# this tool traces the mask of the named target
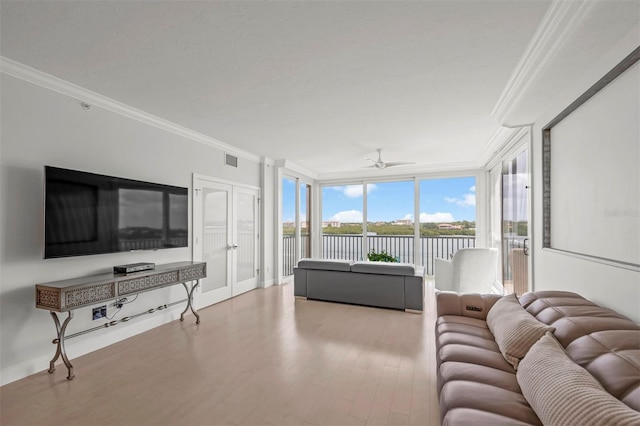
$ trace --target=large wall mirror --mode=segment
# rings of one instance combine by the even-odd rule
[[[543,130],[543,158],[544,248],[558,250],[627,269],[640,270],[640,61],[640,46],[547,125]]]

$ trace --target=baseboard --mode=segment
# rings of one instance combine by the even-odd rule
[[[423,312],[422,310],[406,309],[405,308],[405,312],[409,313],[418,314],[422,314]]]
[[[74,359],[149,330],[178,319],[183,308],[179,307],[173,310],[169,310],[150,317],[127,323],[125,327],[116,326],[110,329],[99,330],[76,339],[65,341],[66,351],[72,364]],[[51,344],[51,350],[49,354],[40,356],[3,368],[0,372],[0,386],[16,381],[49,368],[49,363],[55,353],[55,345]],[[66,377],[67,369],[59,358],[54,374]],[[185,315],[185,321],[192,321],[193,315]],[[76,377],[82,375],[83,370],[75,370]],[[51,341],[55,337],[52,329]]]
[[[275,285],[275,281],[274,279],[270,279],[268,280],[262,281],[260,285],[261,288],[267,288],[272,286]]]

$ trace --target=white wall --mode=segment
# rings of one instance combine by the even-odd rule
[[[576,292],[597,303],[611,308],[640,323],[640,272],[569,255],[542,248],[543,238],[542,209],[542,130],[544,126],[620,61],[637,46],[637,39],[629,38],[622,41],[597,63],[573,81],[567,82],[567,90],[554,99],[548,110],[540,115],[533,126],[534,214],[534,242],[533,251],[534,273],[534,290],[564,290]],[[592,172],[597,175],[600,170],[610,170],[616,167],[616,159],[603,157],[599,159],[606,162]],[[615,198],[625,200],[627,187],[623,186],[610,186],[610,190]],[[589,191],[588,187],[582,185],[565,190],[578,191]],[[606,143],[606,141],[591,141],[587,143]],[[630,171],[627,178],[631,179],[634,175]],[[562,192],[555,196],[563,197]],[[604,180],[607,176],[599,176]],[[590,123],[584,122],[585,127]],[[639,157],[636,163],[640,163]]]
[[[260,186],[260,161],[240,157],[238,169],[224,165],[224,151],[97,107],[85,111],[78,100],[5,74],[0,74],[1,96],[0,228],[0,379],[3,384],[47,368],[55,348],[51,343],[56,333],[48,311],[34,308],[34,284],[107,272],[115,265],[143,261],[162,263],[192,259],[191,247],[148,252],[126,253],[43,260],[43,167],[49,165],[190,188],[192,172],[245,184]],[[92,333],[67,341],[67,353],[73,358],[176,318],[184,306],[178,306],[171,310],[143,317],[107,330]],[[135,302],[126,306],[118,317],[135,314],[168,302],[183,299],[186,295],[181,285],[170,288],[141,294]],[[71,333],[101,324],[91,320],[91,308],[77,309],[67,332]],[[67,374],[58,370],[57,375]]]
[[[640,265],[640,170],[638,166],[640,158],[640,63],[636,63],[561,121],[552,127],[550,133],[552,186],[551,191],[551,247],[598,257]]]

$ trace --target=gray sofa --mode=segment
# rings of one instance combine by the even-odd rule
[[[424,300],[424,269],[411,264],[399,263],[371,262],[356,262],[344,260],[302,259],[294,270],[294,295],[298,298],[312,299],[404,310],[410,312],[422,312]]]
[[[540,291],[525,294],[516,301],[530,316],[531,320],[552,328],[529,349],[515,369],[503,356],[498,345],[499,339],[490,330],[493,313],[489,314],[502,297],[497,295],[463,294],[443,292],[437,294],[437,312],[436,335],[440,412],[443,425],[538,425],[545,424],[570,425],[640,425],[640,326],[616,312],[598,305],[574,293],[557,291]],[[550,344],[554,340],[557,350]]]

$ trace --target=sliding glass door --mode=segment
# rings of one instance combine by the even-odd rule
[[[524,149],[510,159],[503,162],[502,173],[502,265],[503,284],[507,293],[514,292],[519,295],[529,291],[529,204],[528,183],[529,179],[528,160],[528,150]]]
[[[283,177],[281,184],[281,190],[282,202],[280,207],[282,228],[282,277],[293,275],[293,270],[299,259],[311,256],[311,231],[312,227],[311,214],[311,185],[307,184],[298,178],[288,177]]]

